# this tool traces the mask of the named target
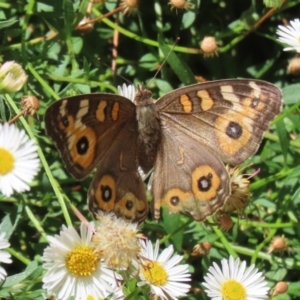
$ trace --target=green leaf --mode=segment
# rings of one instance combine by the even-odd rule
[[[276,124],[276,129],[279,139],[282,151],[283,156],[285,161],[286,161],[288,152],[289,144],[289,139],[288,134],[286,130],[284,121],[282,120],[277,123]]]
[[[18,22],[18,20],[12,19],[11,20],[3,21],[0,22],[0,29],[1,29],[12,26],[14,24]]]
[[[298,103],[296,102],[300,101],[300,93],[299,95],[300,87],[300,83],[296,83],[298,84],[292,84],[285,87],[282,90],[283,95],[284,103],[288,105]]]
[[[38,269],[39,269],[39,273],[40,275],[41,266],[38,266],[38,264],[36,261],[32,261],[27,267],[25,271],[18,274],[7,277],[3,285],[3,288],[13,287],[27,278],[31,275]]]
[[[293,178],[297,177],[296,178],[300,177],[300,166],[296,166],[298,167],[295,167],[292,171],[286,178],[286,180],[288,180],[292,178]]]
[[[182,29],[186,29],[190,27],[195,21],[196,17],[196,13],[192,11],[186,11],[188,12],[184,13],[182,20],[182,25],[181,23]]]
[[[174,232],[174,230],[184,224],[183,223],[181,219],[183,217],[179,215],[169,214],[166,209],[163,209],[163,215],[164,227],[167,233],[171,235],[170,239],[172,243],[177,251],[181,251],[182,247],[183,237],[183,233],[182,231]]]
[[[73,5],[71,0],[63,0],[64,17],[65,25],[65,32],[68,39],[71,37],[71,33],[73,29],[74,14]]]
[[[186,85],[190,85],[197,82],[196,81],[194,75],[191,70],[188,66],[184,61],[184,60],[179,58],[179,57],[174,51],[170,52],[171,48],[165,44],[164,43],[162,39],[163,38],[159,36],[159,42],[160,48],[172,69],[175,73],[179,79],[180,81]]]

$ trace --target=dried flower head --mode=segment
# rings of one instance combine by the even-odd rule
[[[268,253],[276,252],[281,253],[283,253],[285,251],[289,251],[288,243],[287,242],[283,234],[280,238],[279,236],[273,238],[270,245],[268,249]]]
[[[194,6],[194,4],[189,2],[185,0],[169,0],[171,1],[167,4],[171,5],[171,10],[176,9],[182,9],[189,10],[193,8]]]
[[[284,294],[283,293],[287,292],[288,288],[288,284],[285,282],[278,282],[274,287],[272,293],[272,297],[274,297],[280,294]]]
[[[208,254],[211,248],[211,244],[209,242],[205,241],[203,242],[202,242],[194,246],[193,251],[191,254],[191,256],[203,256]]]
[[[95,233],[92,240],[96,249],[101,255],[109,268],[122,269],[127,268],[136,260],[141,248],[139,240],[141,236],[138,232],[138,224],[130,222],[118,217],[112,213],[99,212],[97,216],[98,221],[95,225]]]
[[[219,228],[223,231],[227,231],[232,228],[233,224],[233,222],[231,216],[227,214],[220,213],[216,213],[214,216],[214,219],[216,223],[217,223]]]
[[[250,183],[249,178],[253,176],[253,174],[245,176],[245,174],[241,174],[242,169],[241,169],[237,166],[233,168],[232,168],[227,165],[226,164],[226,169],[227,169],[230,176],[231,186],[231,193],[222,209],[222,212],[228,213],[232,213],[234,211],[238,211],[236,212],[240,213],[244,210],[248,203],[247,202],[247,197],[250,195],[249,186]]]
[[[79,23],[76,28],[76,30],[83,34],[86,34],[92,31],[94,27],[95,22],[88,22],[90,21],[90,17],[86,16],[79,22]]]
[[[289,61],[289,64],[287,68],[288,73],[292,74],[293,75],[299,75],[300,73],[300,57],[298,56],[296,57],[295,57]]]
[[[215,38],[216,37],[208,36],[203,39],[200,44],[200,51],[203,55],[205,57],[213,57],[214,55],[218,56],[218,50],[219,52],[218,45],[218,44]]]
[[[23,86],[27,80],[27,76],[23,69],[21,65],[18,64],[13,61],[9,61],[0,66],[0,93],[3,92],[9,92],[7,93],[19,91]]]
[[[34,96],[32,95],[26,95],[28,96],[23,96],[21,102],[22,107],[23,105],[23,109],[26,115],[27,114],[33,116],[35,112],[39,110],[40,106],[39,100]]]
[[[138,11],[139,1],[140,0],[121,0],[120,5],[122,8],[124,15],[128,13],[128,15],[136,13]]]

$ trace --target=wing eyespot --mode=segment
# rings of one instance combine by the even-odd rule
[[[170,198],[169,203],[174,206],[177,206],[179,204],[180,200],[181,199],[177,196],[174,196]]]
[[[86,136],[82,136],[77,142],[76,144],[77,152],[79,155],[83,155],[88,151],[89,147],[89,141]]]
[[[243,133],[243,129],[241,125],[233,121],[230,121],[227,126],[225,131],[227,136],[235,140],[237,140],[241,137]]]
[[[192,190],[194,195],[198,198],[204,201],[209,201],[215,198],[216,198],[218,189],[221,187],[221,182],[220,178],[215,171],[215,170],[208,165],[204,165],[197,167],[192,173]]]
[[[116,183],[113,177],[109,175],[103,175],[96,186],[94,197],[98,208],[104,211],[111,211],[114,209],[116,197]]]
[[[208,173],[207,176],[202,176],[198,179],[197,183],[198,181],[198,187],[199,191],[204,192],[206,192],[210,190],[212,186],[212,179],[213,175],[210,173]]]

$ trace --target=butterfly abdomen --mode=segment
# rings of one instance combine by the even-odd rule
[[[138,158],[139,163],[142,168],[144,172],[148,172],[153,168],[157,155],[158,150],[161,142],[161,129],[154,102],[153,101],[151,92],[147,90],[141,88],[137,93],[135,99],[136,107],[136,115],[138,123],[138,136],[137,140]]]

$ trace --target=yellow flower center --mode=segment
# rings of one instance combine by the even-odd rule
[[[245,300],[246,298],[246,291],[243,285],[235,280],[231,279],[224,282],[221,288],[221,290],[222,296],[224,300]]]
[[[106,300],[104,298],[100,298],[96,299],[92,296],[88,295],[86,300]]]
[[[150,282],[152,284],[158,286],[162,286],[166,284],[168,279],[168,275],[165,269],[160,263],[156,262],[146,262],[148,263],[144,263],[142,270],[144,277],[145,275],[146,280]]]
[[[96,270],[97,266],[100,261],[100,257],[91,247],[80,245],[75,248],[67,255],[66,260],[66,265],[69,271],[74,275],[80,277],[78,276],[86,277],[84,276],[89,276]]]
[[[4,175],[10,172],[11,172],[14,167],[15,158],[14,157],[10,152],[3,148],[0,148],[0,175]]]

